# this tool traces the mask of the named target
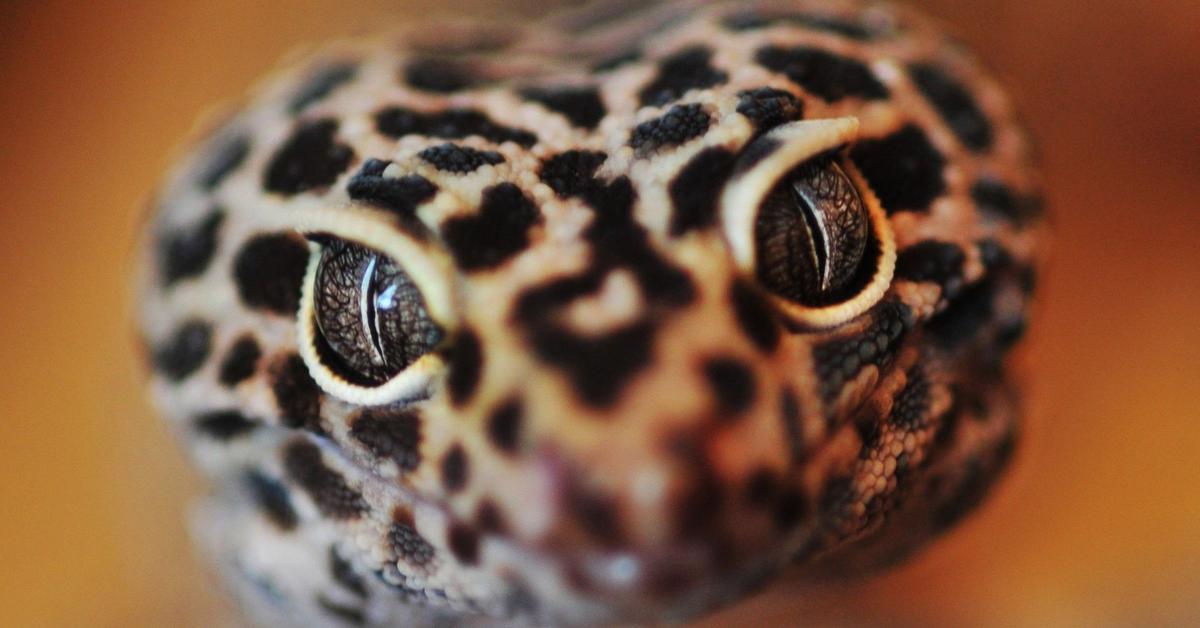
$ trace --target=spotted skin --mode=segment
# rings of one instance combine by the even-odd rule
[[[819,576],[868,570],[898,561],[958,521],[980,501],[1010,458],[1018,437],[1019,395],[1004,356],[1025,330],[1043,226],[1031,147],[1007,98],[967,52],[920,15],[883,3],[793,0],[705,5],[679,1],[624,15],[591,14],[530,25],[456,27],[440,46],[418,31],[338,45],[264,83],[174,168],[157,194],[140,269],[140,323],[155,400],[213,486],[193,528],[250,617],[265,625],[560,625],[684,619],[736,600],[791,563]],[[854,121],[825,154],[839,154],[884,216],[861,271],[887,282],[834,324],[795,318],[731,252],[729,190],[790,153],[805,122]],[[330,238],[368,242],[410,273],[442,335],[386,398],[345,382],[305,311],[313,261]]]

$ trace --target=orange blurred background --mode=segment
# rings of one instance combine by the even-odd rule
[[[1200,206],[1200,2],[930,0],[922,3],[970,42],[1011,85],[1043,147],[1050,207],[1056,216],[1055,264],[1041,284],[1044,301],[1028,355],[1036,370],[1031,421],[1014,472],[983,510],[918,559],[882,577],[798,594],[787,582],[704,622],[706,626],[823,624],[880,625],[1135,625],[1200,623]],[[189,492],[198,485],[144,399],[128,314],[129,260],[141,203],[196,117],[214,103],[237,96],[293,46],[409,17],[447,11],[436,3],[314,0],[278,2],[125,0],[0,2],[0,464],[0,626],[201,626],[229,613],[190,549],[181,520]],[[493,3],[458,1],[457,12],[544,14],[545,2]]]

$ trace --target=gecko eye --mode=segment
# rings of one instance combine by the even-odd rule
[[[444,336],[443,330],[431,319],[420,291],[412,280],[393,259],[379,252],[340,240],[332,240],[323,247],[317,265],[313,289],[313,311],[319,336],[316,344],[321,360],[351,383],[370,386],[383,384],[401,372],[440,343]]]
[[[445,350],[458,325],[457,309],[453,294],[452,264],[434,244],[382,227],[370,213],[332,212],[320,209],[294,217],[310,242],[310,256],[302,290],[296,328],[299,353],[320,389],[346,402],[363,405],[377,405],[426,396],[445,367]]]
[[[831,156],[812,160],[791,171],[764,199],[755,223],[756,259],[755,263],[758,279],[767,289],[788,300],[807,305],[819,305],[842,300],[848,289],[853,289],[869,240],[867,211],[860,195],[846,174]]]
[[[891,283],[895,262],[895,241],[886,212],[844,150],[857,135],[858,123],[853,117],[824,120],[798,121],[777,127],[746,146],[721,197],[721,212],[725,238],[735,263],[746,274],[754,277],[782,314],[796,327],[818,329],[839,325],[866,311],[883,297]]]

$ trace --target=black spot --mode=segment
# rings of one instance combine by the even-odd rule
[[[645,231],[636,221],[633,215],[636,193],[628,177],[622,176],[607,184],[596,181],[581,196],[593,211],[593,221],[583,233],[585,240],[592,246],[597,275],[601,275],[609,269],[621,267],[630,269],[637,277],[645,297],[655,305],[678,305],[691,301],[695,292],[686,274],[661,259],[649,244]]]
[[[745,497],[751,506],[762,508],[770,504],[775,497],[778,486],[778,478],[769,468],[763,467],[751,473],[746,481],[745,492]]]
[[[670,311],[687,304],[695,297],[695,287],[686,273],[666,262],[653,250],[644,231],[632,218],[635,194],[629,179],[622,176],[608,184],[583,177],[589,166],[586,162],[583,169],[562,168],[557,190],[582,197],[594,211],[594,221],[583,235],[593,249],[594,266],[582,274],[548,282],[521,295],[514,313],[516,323],[524,331],[538,358],[564,371],[581,400],[595,407],[610,407],[626,384],[648,365],[656,327]],[[559,323],[560,314],[573,300],[598,292],[610,271],[619,268],[631,269],[649,306],[647,315],[607,334],[582,336]],[[581,154],[572,156],[571,162],[589,161]],[[541,177],[546,177],[552,163],[547,163]]]
[[[786,387],[781,390],[780,401],[780,413],[788,439],[793,463],[797,463],[804,459],[805,449],[801,411],[798,398],[792,389]]]
[[[867,41],[877,38],[882,34],[879,30],[861,22],[835,16],[809,13],[769,13],[751,10],[742,10],[729,15],[723,20],[723,24],[732,31],[741,31],[763,29],[779,24],[798,26],[810,30],[830,33],[861,41]]]
[[[272,390],[281,415],[281,420],[284,425],[294,428],[303,428],[318,433],[322,433],[320,409],[323,395],[320,389],[312,378],[302,358],[295,354],[290,354],[276,363],[271,373]]]
[[[393,516],[393,521],[388,533],[388,540],[396,555],[410,565],[420,567],[428,564],[435,556],[435,548],[416,531],[412,516],[408,511],[398,509]]]
[[[728,73],[715,68],[711,65],[712,50],[702,46],[694,46],[679,51],[661,60],[657,77],[643,88],[638,95],[641,106],[662,106],[679,98],[692,89],[704,89],[725,83],[728,79]]]
[[[352,422],[349,435],[362,444],[377,458],[393,460],[401,471],[415,471],[421,462],[422,421],[417,412],[401,408],[378,407],[364,409]]]
[[[483,151],[450,143],[446,143],[421,150],[418,156],[441,171],[464,174],[472,172],[485,164],[494,165],[505,162],[504,158],[500,153],[493,151]]]
[[[361,598],[365,598],[369,595],[366,584],[347,559],[340,555],[335,546],[329,546],[329,566],[331,575],[336,583]]]
[[[288,139],[276,150],[265,170],[263,184],[267,191],[288,195],[292,195],[333,184],[354,158],[353,150],[348,146],[335,142],[338,122],[332,119],[320,119],[299,124]]]
[[[897,394],[888,421],[906,431],[913,431],[924,427],[929,416],[930,404],[930,384],[923,369],[916,365],[907,374],[907,381],[904,388]]]
[[[879,139],[860,141],[851,149],[851,157],[877,195],[889,215],[902,211],[927,211],[931,203],[946,190],[943,172],[946,162],[944,156],[931,145],[924,132],[914,125],[907,125],[891,135]]]
[[[479,213],[475,216],[452,218],[442,225],[442,234],[459,267],[468,271],[475,271],[495,268],[526,248],[529,242],[528,230],[541,220],[539,208],[513,183],[502,183],[484,190]]]
[[[918,88],[937,110],[949,127],[965,146],[975,151],[987,150],[993,142],[993,131],[989,121],[967,89],[940,68],[931,64],[914,64],[909,66],[909,73]]]
[[[517,398],[513,398],[498,406],[489,416],[487,420],[487,428],[490,441],[500,450],[507,453],[515,453],[520,443],[521,431],[524,415],[521,401]]]
[[[220,184],[227,176],[231,174],[242,164],[249,153],[251,144],[248,136],[240,134],[233,134],[221,138],[213,142],[208,151],[209,155],[207,161],[199,170],[197,181],[201,188],[205,190],[212,190]]]
[[[568,491],[568,507],[575,521],[586,531],[603,544],[610,547],[619,545],[623,536],[617,509],[617,503],[609,497],[572,483]]]
[[[553,309],[561,309],[577,299],[593,295],[599,290],[604,278],[599,272],[588,272],[576,276],[560,278],[530,289],[521,295],[517,302],[515,316],[519,321],[527,323],[542,320],[547,312]]]
[[[629,144],[638,154],[643,156],[665,148],[674,147],[701,136],[707,131],[712,122],[712,116],[699,104],[675,105],[663,116],[646,121],[636,126],[630,135]]]
[[[248,335],[237,340],[227,353],[219,368],[219,381],[226,386],[232,387],[252,376],[256,372],[258,362],[261,356],[261,350],[258,344],[252,336]]]
[[[212,340],[212,328],[208,323],[198,320],[190,320],[181,324],[162,345],[155,350],[153,362],[156,370],[166,378],[175,382],[182,381],[201,367],[210,355]]]
[[[416,89],[438,93],[452,93],[481,84],[483,79],[467,64],[461,61],[439,57],[418,57],[407,61],[402,72],[404,82]]]
[[[927,321],[927,330],[940,346],[946,349],[954,349],[975,338],[992,319],[994,315],[993,299],[994,295],[993,281],[986,279],[967,287],[943,310]]]
[[[725,495],[725,485],[715,474],[713,467],[704,452],[702,443],[698,443],[695,438],[677,437],[668,443],[668,449],[678,458],[691,482],[679,491],[670,509],[677,535],[685,539],[703,538],[711,540],[719,530],[720,515]]]
[[[784,75],[803,89],[829,102],[836,102],[848,97],[855,97],[867,100],[888,99],[890,92],[875,76],[867,65],[860,61],[833,54],[821,49],[806,47],[793,47],[787,48],[770,45],[757,50],[756,61],[767,69]]]
[[[736,157],[731,151],[721,147],[711,147],[705,149],[693,157],[680,171],[671,182],[668,190],[674,209],[671,219],[670,232],[674,237],[690,231],[710,227],[716,222],[716,209],[721,190],[732,173]]]
[[[1016,345],[1026,335],[1028,323],[1022,315],[1017,317],[1003,322],[996,330],[996,344],[999,349],[1006,351]]]
[[[584,233],[584,237],[592,248],[597,271],[603,273],[615,268],[626,268],[633,272],[639,284],[643,296],[651,307],[651,314],[661,318],[662,310],[667,311],[687,305],[695,298],[695,288],[688,274],[665,260],[654,250],[644,230],[633,217],[633,207],[636,195],[629,179],[623,175],[607,185],[595,188],[584,195],[584,199],[594,210],[594,220]]]
[[[195,418],[194,425],[197,432],[213,439],[221,441],[229,441],[247,434],[255,429],[260,425],[259,421],[251,418],[235,410],[221,410],[205,413]]]
[[[457,406],[461,406],[471,399],[481,379],[483,361],[482,348],[476,335],[469,329],[464,328],[459,332],[448,357],[448,366],[447,385],[451,402]]]
[[[719,408],[719,413],[722,418],[731,418],[744,412],[752,406],[756,395],[756,381],[753,371],[741,361],[731,358],[718,358],[707,361],[704,366],[704,374],[716,398]]]
[[[457,523],[450,528],[448,535],[448,547],[457,560],[464,565],[474,565],[478,562],[479,548],[479,539],[477,533],[463,524]]]
[[[503,534],[507,527],[503,517],[497,505],[488,498],[483,498],[476,512],[476,521],[480,530],[486,533]]]
[[[415,215],[416,208],[433,197],[437,191],[437,186],[424,177],[412,174],[393,178],[384,177],[383,172],[391,162],[372,158],[367,160],[361,168],[350,180],[347,185],[347,192],[351,199],[362,202],[385,209],[397,215],[402,226],[413,235],[424,236],[427,230]]]
[[[286,487],[276,480],[254,470],[245,471],[243,478],[246,487],[257,506],[267,517],[272,523],[282,530],[293,530],[298,524],[299,518],[293,507]]]
[[[730,298],[739,327],[756,346],[765,353],[770,353],[777,347],[780,339],[780,327],[769,304],[754,287],[738,279],[731,284]]]
[[[565,116],[574,126],[590,130],[595,129],[608,112],[596,87],[560,87],[554,88],[530,87],[521,90],[520,94],[525,98],[539,103],[549,109]]]
[[[507,141],[511,141],[527,148],[533,146],[537,141],[537,135],[526,130],[503,126],[496,123],[479,111],[467,109],[449,109],[437,112],[423,113],[397,106],[384,109],[377,113],[375,117],[377,127],[380,132],[395,139],[411,135],[420,135],[450,139],[459,139],[471,136],[478,136],[488,141],[499,144]]]
[[[897,301],[885,301],[872,310],[870,323],[860,331],[816,345],[813,349],[813,357],[819,383],[819,391],[826,402],[831,403],[836,399],[844,385],[855,377],[859,371],[869,365],[881,367],[888,365],[901,344],[906,332],[913,323],[912,312],[907,306]]]
[[[931,240],[926,240],[902,249],[898,256],[895,269],[896,277],[913,281],[927,281],[936,283],[941,287],[944,298],[953,298],[962,286],[962,267],[966,258],[961,248],[955,244]]]
[[[739,92],[739,102],[736,110],[753,123],[756,135],[760,135],[782,124],[802,119],[804,114],[804,104],[790,92],[772,88],[764,87],[756,89]]]
[[[158,242],[158,252],[162,268],[161,273],[163,284],[168,286],[180,280],[201,275],[209,266],[217,248],[219,230],[224,221],[225,213],[222,209],[217,208],[195,224],[161,235]]]
[[[288,103],[287,108],[290,113],[297,114],[309,106],[325,98],[338,88],[354,79],[357,74],[358,68],[357,63],[347,62],[342,62],[325,66],[314,72],[296,92]]]
[[[294,316],[298,310],[301,288],[309,257],[309,248],[301,236],[290,233],[273,233],[256,236],[245,243],[234,259],[233,274],[241,300],[249,308],[262,310],[281,315]]]
[[[462,489],[466,484],[468,476],[469,466],[468,458],[461,444],[455,444],[446,454],[442,460],[441,469],[443,486],[447,493],[454,493]]]
[[[610,71],[637,61],[643,57],[641,50],[635,49],[628,50],[603,59],[595,64],[591,67],[592,72],[598,73]]]
[[[288,445],[284,451],[284,469],[290,479],[306,491],[317,508],[324,516],[335,519],[349,519],[356,518],[368,511],[368,506],[359,492],[347,485],[344,479],[336,471],[325,465],[318,447],[308,441],[298,440]]]
[[[748,145],[741,153],[735,167],[734,174],[739,175],[752,169],[761,162],[769,157],[783,145],[782,142],[774,138],[760,137]]]
[[[572,382],[576,393],[588,404],[600,408],[611,406],[624,386],[640,371],[650,363],[654,326],[648,322],[638,322],[613,331],[595,336],[581,337],[561,328],[549,326],[537,328],[534,333],[533,348],[539,358],[564,370]]]
[[[542,174],[560,194],[582,197],[594,211],[593,222],[584,233],[585,240],[591,245],[594,259],[592,267],[579,275],[558,279],[528,290],[518,299],[514,314],[515,323],[524,329],[536,355],[542,360],[563,370],[584,402],[599,407],[611,406],[620,391],[636,373],[649,364],[655,329],[669,312],[691,302],[695,295],[695,288],[687,274],[663,260],[652,248],[643,229],[635,222],[632,213],[635,196],[631,182],[625,176],[608,183],[588,177],[603,157],[588,153],[566,153],[545,163]],[[616,330],[597,336],[581,336],[561,325],[559,313],[574,300],[598,292],[610,270],[626,268],[634,273],[644,298],[650,306],[645,316]]]
[[[1005,219],[1016,224],[1022,224],[1030,219],[1038,216],[1041,212],[1040,200],[1035,197],[1026,197],[1018,194],[1002,182],[989,177],[983,177],[972,186],[971,192],[972,198],[982,212]]]
[[[788,491],[778,498],[773,514],[775,524],[778,530],[789,530],[802,521],[808,510],[808,504],[804,496],[798,493]]]
[[[1013,259],[1012,254],[997,241],[994,239],[989,238],[981,240],[976,243],[983,265],[990,271],[999,268],[1009,266],[1013,264]]]
[[[326,612],[344,622],[354,625],[366,625],[366,617],[364,611],[361,609],[340,604],[329,599],[323,594],[316,595],[316,603]]]
[[[594,177],[595,171],[606,161],[606,153],[572,150],[549,157],[543,163],[539,175],[542,181],[563,198],[583,195],[602,187]]]

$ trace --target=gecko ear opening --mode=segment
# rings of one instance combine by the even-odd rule
[[[855,117],[824,120],[802,121],[781,125],[753,142],[744,150],[721,199],[722,226],[735,263],[745,273],[754,277],[786,318],[795,325],[807,328],[828,328],[844,323],[870,308],[882,298],[891,283],[896,257],[895,240],[885,211],[853,163],[844,154],[844,148],[855,139],[858,123]]]
[[[432,245],[375,224],[369,217],[341,213],[328,219],[317,211],[301,222],[301,230],[310,242],[310,257],[302,289],[297,325],[299,351],[315,381],[323,390],[345,401],[362,405],[376,405],[422,396],[445,365],[441,349],[456,325],[450,282],[452,274],[443,258]]]

